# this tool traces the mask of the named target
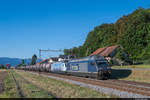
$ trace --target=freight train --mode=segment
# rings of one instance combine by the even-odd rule
[[[100,79],[100,80],[104,79],[108,79],[110,77],[111,73],[111,68],[108,63],[108,62],[103,56],[95,55],[94,56],[90,56],[78,59],[72,59],[65,61],[65,60],[63,61],[51,63],[43,64],[39,64],[27,66],[23,66],[16,68],[19,69],[34,71],[47,72],[63,74],[69,75],[80,76],[94,78]]]

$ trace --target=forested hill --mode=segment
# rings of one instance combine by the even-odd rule
[[[66,55],[71,53],[70,52],[71,50],[73,55],[74,54],[78,57],[88,56],[89,55],[97,49],[105,46],[120,45],[124,48],[125,51],[129,54],[131,59],[135,61],[138,60],[145,60],[150,59],[150,9],[139,8],[130,14],[125,16],[123,16],[114,23],[110,24],[103,24],[94,28],[94,30],[90,32],[89,33],[84,44],[82,46],[76,47],[69,49],[65,49],[64,52]]]

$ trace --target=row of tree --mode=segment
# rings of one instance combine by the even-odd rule
[[[0,64],[0,69],[7,69],[5,68],[7,67],[2,64]]]
[[[130,59],[135,62],[138,61],[144,61],[149,60],[150,62],[150,9],[138,8],[132,13],[128,15],[122,17],[114,23],[108,24],[103,24],[94,28],[94,30],[90,32],[89,33],[83,45],[78,47],[74,47],[70,49],[64,49],[64,53],[65,55],[69,55],[71,54],[76,55],[77,58],[82,57],[88,56],[93,52],[99,48],[102,48],[106,46],[119,45],[121,45],[124,49],[129,55]]]
[[[32,65],[36,64],[37,57],[35,53],[32,57],[32,60],[30,64],[28,65]],[[21,64],[17,65],[20,66],[26,66],[24,59],[23,58]]]

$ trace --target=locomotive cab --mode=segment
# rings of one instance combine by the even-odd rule
[[[111,68],[110,68],[107,60],[96,60],[97,70],[98,74],[97,72],[97,78],[100,79],[108,79],[110,76],[111,72]]]

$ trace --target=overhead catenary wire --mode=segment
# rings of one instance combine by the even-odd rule
[[[43,52],[63,52],[63,50],[57,50],[49,49],[43,50],[45,49],[39,49],[39,56],[40,60],[42,55],[40,54]]]

